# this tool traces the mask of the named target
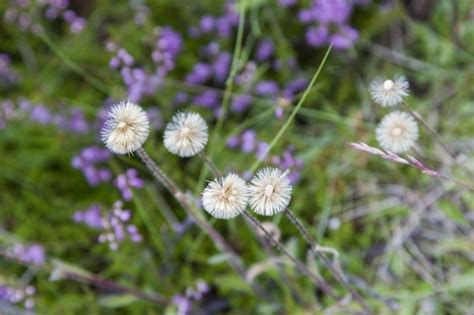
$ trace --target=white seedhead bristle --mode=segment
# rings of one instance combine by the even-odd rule
[[[230,219],[235,217],[244,211],[248,203],[248,188],[244,180],[237,175],[231,173],[224,177],[211,181],[204,190],[202,194],[202,203],[205,210],[214,217],[221,219]]]
[[[398,76],[393,80],[387,79],[377,78],[371,83],[369,87],[369,91],[373,100],[380,105],[384,107],[391,107],[400,104],[403,100],[409,93],[409,84],[405,76]]]
[[[167,124],[164,134],[164,145],[170,152],[181,157],[191,157],[202,151],[206,145],[208,140],[208,128],[206,122],[199,114],[195,113],[180,112],[173,116],[172,121]]]
[[[376,130],[376,136],[377,140],[383,149],[396,153],[402,153],[408,151],[415,143],[419,135],[418,127],[417,123],[411,115],[405,112],[396,111],[388,114],[381,121]]]
[[[113,105],[107,114],[107,118],[101,131],[101,138],[108,149],[117,154],[124,154],[131,153],[141,147],[147,139],[149,132],[149,120],[144,110],[136,104],[129,101],[125,101],[118,104]]]
[[[253,177],[249,186],[249,202],[251,207],[257,214],[269,216],[284,211],[290,203],[292,191],[292,185],[287,175],[289,174],[289,170],[284,171],[284,172],[276,168],[265,168],[258,171],[256,175]]]

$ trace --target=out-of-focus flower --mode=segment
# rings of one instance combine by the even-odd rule
[[[133,196],[131,188],[143,188],[145,182],[140,178],[138,176],[138,171],[135,169],[129,169],[123,174],[118,175],[115,181],[116,186],[121,192],[122,196],[124,200],[131,200]]]
[[[346,49],[352,47],[359,35],[357,30],[348,25],[351,12],[356,2],[344,0],[313,0],[311,6],[299,12],[298,17],[300,22],[308,25],[306,33],[306,40],[309,45],[315,47],[327,44],[332,44],[335,49]]]
[[[123,204],[120,200],[114,203],[112,210],[101,212],[101,208],[99,205],[95,204],[85,211],[77,211],[73,216],[73,221],[84,223],[90,227],[101,230],[102,231],[98,238],[99,243],[107,243],[111,250],[117,250],[120,243],[128,237],[133,242],[142,242],[142,237],[135,225],[129,223],[131,216],[131,210],[123,210]]]
[[[412,116],[405,112],[395,111],[386,115],[376,129],[376,138],[380,145],[386,150],[396,153],[400,153],[408,151],[415,143],[419,136],[418,125]]]
[[[37,244],[26,245],[20,244],[16,244],[7,250],[8,254],[22,261],[35,265],[43,265],[46,259],[46,255],[44,249],[41,245]]]
[[[111,171],[104,167],[98,167],[98,164],[106,161],[110,159],[111,155],[110,151],[104,148],[93,146],[90,147],[87,147],[81,150],[79,154],[73,157],[71,163],[73,167],[82,171],[88,182],[90,186],[96,186],[103,182],[108,182],[111,178]]]
[[[5,284],[0,284],[0,301],[10,304],[17,304],[22,303],[26,309],[31,310],[35,306],[35,302],[33,297],[36,292],[35,287],[30,285],[25,287],[20,287],[12,286]]]
[[[102,216],[100,210],[100,205],[96,204],[93,204],[87,209],[83,211],[76,211],[73,216],[73,220],[78,223],[80,222],[85,224],[90,227],[99,229],[103,228],[103,223]]]

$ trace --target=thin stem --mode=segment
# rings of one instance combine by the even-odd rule
[[[316,255],[322,260],[324,264],[333,274],[337,281],[341,283],[350,293],[355,300],[363,307],[367,314],[371,314],[372,313],[370,309],[364,300],[360,295],[350,284],[343,272],[341,268],[335,268],[321,252],[320,247],[313,239],[309,233],[309,232],[300,221],[288,207],[285,211],[285,213],[290,220],[297,228],[303,236],[303,237],[310,246],[312,252]]]
[[[212,161],[207,157],[205,153],[201,151],[199,154],[200,158],[201,158],[212,173],[215,177],[222,177],[222,173],[220,171]]]
[[[106,290],[130,294],[141,300],[145,300],[160,305],[167,305],[168,303],[167,299],[155,293],[148,293],[134,287],[130,287],[119,284],[113,281],[101,278],[96,275],[92,274],[87,275],[78,273],[69,270],[63,272],[62,275],[67,279],[87,283]],[[25,266],[42,270],[51,273],[55,269],[45,264],[40,265],[31,263],[22,259],[7,254],[0,250],[0,256],[18,264]]]
[[[290,254],[281,243],[274,238],[262,225],[260,222],[247,212],[245,210],[243,213],[245,219],[252,223],[254,227],[255,227],[261,230],[267,238],[272,244],[274,246],[292,261],[296,266],[302,272],[308,276],[328,295],[335,297],[330,286],[322,279],[315,274],[303,263]]]
[[[436,140],[443,148],[454,161],[456,161],[456,157],[455,155],[449,148],[445,143],[439,134],[426,122],[424,120],[419,114],[414,111],[404,102],[403,101],[402,105],[410,114],[428,130],[434,136]]]
[[[143,148],[139,148],[136,152],[137,154],[158,181],[164,185],[166,189],[170,192],[185,210],[193,219],[209,236],[213,241],[217,248],[228,256],[229,262],[236,272],[246,281],[246,271],[240,258],[238,255],[217,231],[205,220],[196,212],[186,196],[177,186],[154,162]],[[249,284],[258,295],[266,299],[266,293],[254,283],[250,283]]]

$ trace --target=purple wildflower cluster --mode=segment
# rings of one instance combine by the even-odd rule
[[[2,53],[0,53],[0,86],[4,85],[7,86],[17,81],[18,79],[18,75],[15,70],[11,68],[11,61],[9,55]]]
[[[22,303],[26,309],[32,309],[35,304],[33,297],[37,290],[32,286],[21,287],[16,287],[5,284],[0,284],[0,301],[10,304],[18,304]]]
[[[33,122],[45,125],[53,125],[60,129],[75,133],[83,134],[89,131],[89,125],[82,110],[79,108],[72,108],[64,107],[62,111],[55,113],[51,111],[43,104],[35,104],[25,99],[20,99],[16,102],[10,100],[6,100],[1,103],[0,118],[0,127],[4,127],[7,121],[17,118],[26,118]]]
[[[304,162],[294,156],[295,152],[295,148],[292,144],[286,148],[281,155],[274,155],[266,157],[268,147],[268,143],[258,140],[255,130],[247,129],[238,136],[230,136],[227,141],[227,146],[232,149],[239,149],[245,153],[254,153],[258,159],[264,160],[281,169],[290,169],[291,172],[288,176],[292,183],[296,183],[300,178],[300,172],[304,166]]]
[[[61,19],[69,25],[69,28],[72,33],[80,33],[86,26],[86,20],[82,17],[78,16],[77,13],[70,9],[70,4],[69,0],[39,0],[35,1],[27,0],[17,0],[13,1],[10,1],[10,7],[5,11],[4,16],[5,21],[9,23],[15,23],[21,30],[32,30],[40,25],[35,23],[35,17],[38,12],[44,12],[43,15],[46,19],[53,21]]]
[[[316,47],[333,43],[334,48],[343,50],[353,46],[359,35],[358,31],[348,24],[355,2],[352,0],[313,0],[310,7],[299,11],[298,16],[300,22],[308,26],[306,33],[306,42],[311,46]]]
[[[181,51],[182,45],[182,40],[179,34],[169,27],[164,27],[155,29],[156,35],[153,50],[151,54],[151,58],[154,64],[154,69],[151,73],[137,65],[134,58],[123,48],[119,48],[115,43],[109,42],[106,49],[114,54],[109,63],[110,67],[119,71],[123,81],[127,88],[128,97],[131,101],[138,102],[145,96],[154,95],[168,73],[175,68],[175,61]]]
[[[210,292],[210,288],[203,280],[198,280],[195,288],[188,288],[184,295],[180,294],[175,295],[172,300],[172,301],[177,307],[176,315],[187,315],[192,314],[193,305],[202,300],[205,295]]]
[[[103,182],[108,182],[111,178],[112,175],[109,169],[104,167],[100,167],[98,164],[102,163],[110,159],[111,155],[110,151],[105,148],[101,147],[93,146],[83,148],[78,155],[74,156],[71,162],[73,168],[81,170],[90,186],[96,186]]]
[[[198,38],[206,36],[206,35],[211,37],[216,36],[220,38],[228,38],[232,33],[234,28],[238,25],[239,21],[239,15],[235,8],[235,4],[231,1],[230,1],[225,5],[223,14],[219,16],[213,16],[209,15],[203,16],[200,20],[198,25],[190,27],[188,31],[189,35],[194,38]]]
[[[41,245],[37,244],[26,245],[22,244],[16,244],[11,247],[7,249],[7,255],[8,255],[22,261],[23,262],[35,265],[43,265],[46,260],[46,255],[44,249]]]
[[[261,81],[255,85],[255,94],[259,96],[265,97],[269,97],[275,107],[275,116],[278,118],[282,118],[284,114],[285,109],[291,105],[295,100],[299,93],[303,91],[307,87],[308,83],[307,79],[302,78],[298,78],[289,82],[285,87],[281,88],[275,81],[267,80]]]
[[[131,188],[144,188],[144,181],[138,177],[138,171],[135,169],[128,169],[125,173],[118,175],[115,181],[115,185],[120,191],[124,200],[131,200],[133,195]]]
[[[130,224],[131,214],[130,210],[124,210],[122,201],[116,201],[114,204],[112,209],[106,213],[101,213],[101,207],[96,204],[93,205],[85,211],[77,211],[73,216],[73,221],[83,223],[92,228],[101,230],[102,231],[98,238],[99,243],[108,243],[110,249],[114,251],[118,249],[119,244],[127,238],[134,242],[142,242],[142,237],[137,228],[134,224]]]

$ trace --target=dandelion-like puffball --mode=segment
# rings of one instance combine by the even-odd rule
[[[385,80],[381,78],[377,78],[371,83],[369,87],[369,91],[371,95],[373,100],[380,105],[384,107],[391,107],[400,104],[403,100],[409,93],[409,84],[405,76],[397,76],[394,81],[389,79]]]
[[[167,124],[164,134],[164,145],[170,152],[181,157],[191,157],[202,151],[207,143],[208,139],[208,128],[206,122],[199,114],[195,113],[181,112],[175,115],[174,115],[171,122]]]
[[[148,137],[149,131],[149,120],[144,110],[139,106],[129,101],[126,101],[112,106],[110,110],[107,114],[107,119],[101,131],[101,137],[107,148],[113,152],[119,154],[131,153],[141,147]]]
[[[397,153],[403,153],[410,149],[414,144],[419,136],[417,123],[411,115],[405,112],[396,111],[388,114],[381,121],[376,130],[376,136],[377,140],[383,149]]]
[[[248,188],[244,180],[237,175],[231,173],[224,177],[214,180],[207,185],[202,194],[202,203],[205,210],[214,217],[221,219],[230,219],[235,217],[244,211],[248,202]]]
[[[284,211],[289,204],[291,199],[292,187],[291,183],[287,175],[289,174],[289,170],[284,171],[284,172],[276,168],[265,168],[257,172],[257,173],[252,179],[249,188],[249,202],[251,207],[257,214],[269,216]]]

